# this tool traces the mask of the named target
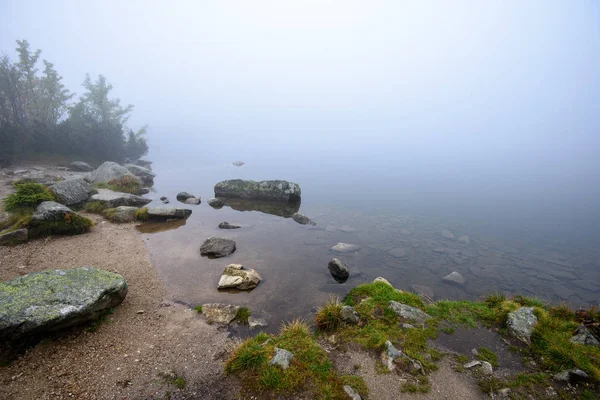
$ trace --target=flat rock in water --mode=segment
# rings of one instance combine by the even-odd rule
[[[404,258],[406,257],[406,253],[404,249],[402,248],[395,248],[387,252],[394,257],[399,258]]]
[[[124,167],[133,174],[142,180],[143,183],[149,185],[154,185],[154,179],[157,175],[147,168],[133,164],[125,164]]]
[[[218,226],[218,228],[223,229],[238,229],[242,227],[239,225],[231,224],[227,222],[221,222]]]
[[[427,319],[431,318],[428,314],[417,308],[404,304],[394,301],[389,301],[388,306],[399,316],[408,320],[411,320],[423,324]]]
[[[328,268],[330,272],[333,277],[337,282],[342,283],[347,280],[349,276],[349,272],[348,268],[345,263],[334,257],[328,264]]]
[[[80,172],[90,172],[94,170],[94,167],[93,167],[89,164],[85,162],[80,161],[77,161],[70,163],[67,168],[68,170]]]
[[[6,233],[0,234],[0,245],[14,245],[27,242],[28,240],[28,229],[19,229]]]
[[[227,289],[250,290],[254,289],[261,281],[260,275],[253,269],[246,269],[240,264],[230,264],[224,270],[218,284],[218,289]]]
[[[202,313],[205,317],[209,323],[217,323],[227,325],[233,321],[236,317],[240,307],[232,305],[219,303],[209,303],[202,305]]]
[[[441,231],[441,236],[447,239],[454,239],[454,234],[452,234],[449,230],[445,229]]]
[[[183,219],[187,218],[192,214],[192,210],[180,208],[166,207],[148,207],[147,210],[148,220],[161,220],[165,221],[168,220]]]
[[[306,216],[300,213],[296,213],[292,215],[292,219],[299,224],[304,225],[316,226],[316,223]]]
[[[184,201],[185,204],[193,205],[197,205],[201,203],[201,199],[198,197],[191,197],[193,198],[189,198]]]
[[[340,242],[331,248],[332,251],[339,253],[347,253],[356,251],[360,249],[360,246],[357,245],[344,243]]]
[[[508,330],[517,338],[522,340],[527,343],[530,343],[530,339],[534,328],[537,322],[537,318],[533,311],[533,307],[522,307],[517,310],[509,313],[508,312],[507,323]]]
[[[467,282],[466,281],[466,280],[463,276],[463,275],[455,271],[454,271],[443,278],[443,281],[450,283],[461,285],[462,285]]]
[[[292,353],[284,349],[279,348],[275,348],[275,352],[272,358],[269,362],[269,365],[276,365],[280,366],[284,370],[288,368],[290,362],[294,357]]]
[[[49,187],[50,192],[54,195],[57,201],[62,204],[69,206],[81,203],[88,200],[89,196],[94,190],[90,184],[82,178],[76,178],[63,181],[55,184]]]
[[[231,254],[236,251],[236,244],[234,240],[223,238],[211,237],[204,242],[200,248],[200,252],[202,256],[206,256],[215,258],[219,258],[227,256]]]
[[[21,336],[41,333],[64,328],[92,320],[98,317],[100,313],[121,303],[127,294],[128,287],[124,277],[111,272],[85,267],[68,270],[49,270],[18,277],[12,280],[0,283],[0,337],[7,339],[13,339]]]
[[[127,176],[138,180],[141,184],[141,180],[133,174],[126,168],[114,162],[107,161],[102,164],[95,170],[90,173],[90,179],[92,183],[97,183],[108,182],[114,179],[122,178]]]
[[[112,218],[112,222],[124,223],[136,221],[136,212],[138,209],[137,207],[125,206],[116,207],[114,214]]]
[[[97,191],[98,193],[91,196],[89,200],[100,202],[108,208],[113,208],[121,206],[131,206],[140,207],[145,205],[151,202],[151,199],[144,198],[140,196],[132,194],[119,192],[115,192],[111,190],[105,189],[98,189]]]
[[[236,179],[232,180],[228,180],[217,183],[214,188],[215,197],[232,198],[238,198],[250,200],[274,201],[289,202],[298,202],[301,198],[301,190],[299,185],[295,183],[282,180],[257,181],[247,180]]]
[[[212,198],[208,200],[208,202],[209,206],[214,207],[212,208],[218,209],[222,208],[224,206],[224,202],[221,200],[216,198]]]
[[[593,346],[600,347],[600,343],[589,331],[584,325],[580,325],[575,333],[575,335],[571,338],[571,342],[576,344],[580,344]]]

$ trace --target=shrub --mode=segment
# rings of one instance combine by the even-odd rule
[[[4,201],[4,210],[8,212],[15,212],[19,210],[30,210],[35,208],[39,204],[44,201],[55,201],[54,197],[51,192],[46,189],[43,185],[35,183],[24,183],[16,185],[17,191],[7,196]]]

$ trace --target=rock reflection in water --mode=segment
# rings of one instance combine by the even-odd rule
[[[142,233],[153,233],[162,232],[179,228],[187,224],[186,223],[187,219],[178,220],[166,222],[150,222],[135,226],[137,230]]]
[[[221,198],[225,205],[237,211],[257,211],[268,214],[287,218],[291,218],[300,208],[300,202],[287,203],[279,202],[272,202],[225,198]]]

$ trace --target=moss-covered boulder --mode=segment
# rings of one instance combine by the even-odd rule
[[[87,267],[81,267],[69,270],[49,270],[18,277],[9,281],[0,283],[0,339],[5,340],[57,330],[95,319],[104,311],[120,304],[126,296],[128,289],[125,279],[120,275],[106,271]]]
[[[233,180],[228,180],[217,183],[214,188],[215,193],[215,197],[232,198],[238,198],[251,200],[290,202],[299,202],[301,198],[301,190],[298,184],[282,180],[257,181],[247,180],[235,179]]]
[[[78,234],[87,232],[94,225],[91,220],[76,213],[64,205],[51,201],[45,201],[40,204],[31,218],[29,224],[29,237],[42,236],[56,234]]]

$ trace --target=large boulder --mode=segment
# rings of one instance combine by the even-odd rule
[[[147,168],[140,166],[132,164],[125,164],[124,167],[130,172],[137,177],[141,179],[144,184],[151,186],[154,184],[154,179],[156,175],[152,171]]]
[[[128,287],[125,280],[122,276],[107,271],[84,267],[67,270],[49,270],[18,277],[6,282],[0,283],[0,338],[7,339],[14,339],[22,336],[36,334],[68,327],[97,318],[103,311],[116,306],[122,302],[127,293]]]
[[[202,313],[205,317],[209,323],[215,323],[227,325],[233,321],[236,317],[240,307],[232,305],[219,303],[209,303],[202,305]]]
[[[45,201],[38,205],[29,223],[29,236],[32,237],[43,235],[60,234],[77,234],[87,232],[94,223],[90,220],[81,216],[73,211],[65,205],[51,201]]]
[[[68,206],[75,205],[86,201],[94,190],[90,184],[83,178],[77,178],[75,179],[69,179],[55,184],[49,187],[49,189],[53,194],[58,202]]]
[[[218,283],[218,289],[227,289],[250,290],[254,289],[261,281],[260,275],[253,269],[246,269],[240,264],[230,264],[225,269]]]
[[[200,247],[200,252],[202,256],[207,256],[210,258],[219,258],[227,256],[231,254],[236,251],[236,244],[233,240],[224,238],[212,237],[206,240]]]
[[[145,205],[151,202],[151,199],[144,198],[140,196],[132,194],[127,193],[117,192],[107,189],[98,189],[96,194],[92,195],[90,198],[91,201],[96,201],[101,203],[108,208],[112,208],[122,206],[129,206],[140,207]]]
[[[80,161],[76,161],[71,163],[70,163],[67,168],[72,171],[83,172],[90,172],[94,170],[94,166],[93,168],[90,164]]]
[[[237,198],[253,200],[289,202],[299,202],[301,198],[301,190],[298,184],[282,180],[258,181],[235,179],[233,180],[228,180],[217,183],[214,188],[215,197],[232,198]]]
[[[343,262],[336,258],[333,258],[328,264],[328,269],[332,276],[337,282],[342,283],[348,279],[349,275],[349,270],[347,266]]]
[[[0,246],[5,245],[13,245],[28,242],[28,229],[18,229],[12,231],[0,234]]]
[[[408,320],[418,322],[416,323],[423,324],[427,320],[431,318],[428,314],[417,308],[404,304],[394,301],[389,301],[388,306],[399,316]]]
[[[163,206],[164,207],[148,207],[147,210],[148,220],[156,220],[163,221],[188,218],[192,214],[192,210],[180,208],[176,208]]]
[[[142,181],[133,174],[126,168],[114,162],[107,161],[102,164],[95,170],[91,172],[89,178],[92,183],[97,183],[108,182],[114,179],[122,178],[128,176],[137,180],[141,182]]]
[[[507,322],[508,330],[517,338],[527,343],[530,343],[531,336],[534,328],[537,323],[537,317],[535,316],[533,307],[521,307],[515,311],[508,313]]]

